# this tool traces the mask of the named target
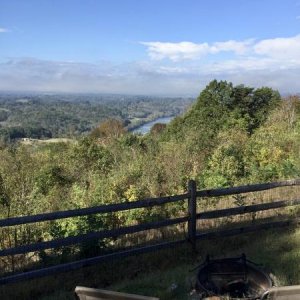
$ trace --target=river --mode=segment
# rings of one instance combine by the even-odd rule
[[[159,118],[154,120],[150,122],[148,122],[138,127],[133,130],[133,133],[136,133],[145,134],[149,132],[154,124],[159,123],[161,123],[166,124],[170,122],[174,117],[161,117]]]

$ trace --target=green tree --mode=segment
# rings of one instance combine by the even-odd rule
[[[90,136],[94,138],[117,138],[124,134],[126,131],[122,121],[115,119],[109,119],[103,122],[91,132]]]

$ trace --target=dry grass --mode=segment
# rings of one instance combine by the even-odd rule
[[[283,187],[261,192],[256,192],[231,196],[214,198],[198,199],[197,213],[213,210],[224,209],[232,207],[265,203],[284,200],[292,200],[299,199],[300,191],[300,186],[294,186],[292,187]],[[283,208],[267,210],[259,212],[251,213],[228,217],[206,220],[199,220],[197,225],[199,230],[211,229],[228,225],[231,226],[235,224],[259,223],[265,220],[281,220],[285,218],[289,218],[299,216],[300,213],[299,206],[292,206]]]
[[[244,252],[250,260],[260,263],[268,270],[276,275],[278,281],[282,284],[300,284],[300,228],[289,229],[271,230],[239,236],[207,241],[199,241],[197,245],[198,252],[194,253],[188,244],[172,249],[133,257],[85,268],[75,271],[5,286],[0,287],[0,299],[59,299],[73,299],[73,291],[77,285],[99,288],[103,288],[137,294],[157,296],[163,299],[189,299],[188,295],[192,288],[194,278],[196,271],[188,272],[201,263],[209,253],[212,257],[226,257],[239,255]],[[176,286],[175,290],[170,289],[171,285]]]

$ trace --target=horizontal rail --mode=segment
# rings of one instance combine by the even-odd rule
[[[246,206],[242,206],[233,208],[225,209],[210,211],[199,213],[196,216],[197,219],[210,219],[224,217],[255,212],[285,207],[290,206],[299,205],[300,203],[300,199],[295,199],[297,200],[290,200],[278,201],[267,203],[258,204]]]
[[[18,225],[39,222],[61,219],[65,218],[83,216],[100,213],[108,213],[121,211],[139,208],[151,207],[168,203],[184,200],[188,197],[188,194],[183,194],[179,195],[171,196],[156,198],[151,198],[129,202],[119,203],[86,208],[71,210],[40,214],[29,216],[14,217],[0,220],[0,227],[5,227]]]
[[[100,239],[112,237],[117,237],[122,235],[135,233],[146,230],[154,229],[177,224],[182,223],[188,221],[189,217],[182,217],[178,218],[159,221],[142,224],[124,227],[117,229],[109,230],[105,230],[97,232],[92,232],[85,234],[74,236],[43,242],[11,248],[0,250],[0,257],[4,256],[20,254],[37,251],[71,245],[83,242],[94,239]]]
[[[55,212],[40,214],[29,216],[14,217],[0,220],[0,227],[5,227],[39,222],[55,220],[66,218],[90,215],[100,213],[108,213],[140,208],[151,207],[179,201],[187,199],[188,193],[178,195],[155,198],[151,198],[128,202],[104,205],[86,208]],[[197,197],[212,197],[229,195],[266,190],[279,187],[300,185],[300,179],[290,180],[277,182],[249,185],[227,188],[218,189],[202,190],[196,192]]]
[[[172,219],[130,226],[112,230],[105,230],[98,232],[93,232],[85,234],[44,242],[12,248],[0,250],[0,256],[14,255],[23,253],[30,252],[71,245],[93,239],[99,239],[111,237],[117,237],[121,235],[134,233],[146,230],[178,224],[188,221],[188,217],[183,217]],[[296,205],[300,205],[300,198],[295,200],[279,201],[268,203],[259,204],[219,210],[198,213],[196,216],[197,219],[208,219],[224,217],[255,212],[272,209]]]
[[[161,243],[159,244],[142,247],[113,253],[101,256],[85,259],[78,261],[73,262],[54,266],[42,269],[27,272],[9,276],[0,279],[0,285],[5,284],[12,283],[24,280],[51,275],[56,273],[69,271],[84,267],[95,265],[95,264],[111,260],[123,258],[128,256],[141,254],[169,248],[177,246],[186,242],[186,238],[181,240],[179,240]]]
[[[123,258],[128,256],[141,254],[169,248],[177,246],[186,242],[186,239],[162,243],[154,245],[117,252],[101,256],[85,259],[78,261],[54,266],[42,269],[27,272],[0,278],[0,285],[17,282],[34,278],[46,276],[62,272],[65,272],[107,261],[115,259]],[[266,223],[231,229],[202,233],[198,233],[196,236],[197,239],[202,240],[236,235],[246,233],[250,233],[259,230],[296,225],[300,222],[299,217],[298,219],[288,220]]]
[[[151,198],[129,202],[104,205],[94,207],[48,213],[29,216],[16,217],[0,220],[0,227],[5,227],[31,223],[55,220],[73,217],[85,216],[100,213],[109,213],[134,209],[151,207],[188,199],[190,192],[185,194],[156,198]],[[129,226],[116,229],[94,232],[58,239],[26,245],[0,250],[0,256],[14,255],[19,254],[72,245],[95,239],[101,239],[111,237],[118,237],[123,235],[135,233],[150,229],[154,229],[177,224],[193,220],[192,215],[171,219]],[[0,284],[53,274],[59,272],[72,270],[114,258],[118,258],[136,254],[144,253],[170,247],[185,242],[187,239],[177,241],[164,243],[118,252],[70,263],[10,276],[0,279]],[[235,187],[196,191],[196,197],[214,197],[261,191],[267,190],[280,187],[300,185],[300,179],[249,185]],[[300,204],[300,199],[294,200],[278,201],[219,210],[203,212],[196,214],[196,219],[207,219],[223,217],[272,209]],[[196,233],[196,239],[207,239],[228,236],[257,231],[257,230],[295,225],[300,223],[300,219],[276,221],[276,222],[265,223],[230,229],[208,232]]]
[[[244,193],[262,191],[280,187],[291,186],[295,186],[300,185],[300,179],[292,179],[294,180],[289,180],[277,182],[267,183],[248,185],[241,186],[235,187],[223,188],[219,189],[201,190],[196,193],[197,197],[213,197],[231,195]]]
[[[298,225],[300,222],[300,218],[295,218],[295,219],[272,222],[271,222],[259,224],[236,228],[217,231],[207,232],[203,233],[199,233],[196,235],[196,239],[204,239],[219,238],[236,235],[247,233],[254,232],[258,230],[261,230],[273,228],[284,227],[294,225]]]

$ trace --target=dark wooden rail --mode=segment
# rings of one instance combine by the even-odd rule
[[[48,213],[29,216],[16,217],[0,220],[0,227],[11,226],[25,224],[55,220],[72,217],[85,216],[93,214],[102,213],[109,213],[122,211],[134,209],[139,208],[143,208],[156,206],[187,199],[188,194],[184,194],[180,195],[172,196],[157,198],[151,198],[130,202],[119,203],[99,206],[94,207],[71,210],[54,212]]]
[[[48,213],[29,216],[23,216],[4,219],[0,220],[0,227],[16,226],[25,224],[55,220],[66,218],[91,215],[92,214],[109,213],[148,207],[158,206],[179,201],[188,200],[188,208],[187,215],[181,217],[129,226],[111,230],[105,230],[58,239],[47,241],[0,250],[0,257],[4,256],[21,254],[72,245],[91,240],[122,236],[147,230],[160,228],[187,222],[188,224],[188,234],[187,239],[180,240],[161,243],[144,247],[130,249],[74,262],[19,274],[14,274],[0,279],[0,284],[5,284],[31,278],[53,274],[58,272],[67,271],[105,261],[114,258],[120,258],[126,256],[149,252],[167,248],[189,241],[195,249],[196,245],[196,240],[207,239],[227,236],[256,231],[257,230],[287,226],[293,225],[297,225],[300,221],[299,219],[276,221],[265,223],[230,229],[207,232],[197,233],[196,228],[196,223],[198,219],[208,219],[225,217],[291,206],[300,204],[300,199],[290,200],[279,200],[268,203],[258,204],[211,211],[197,213],[196,208],[197,198],[210,197],[216,197],[268,190],[275,188],[300,185],[300,179],[291,180],[269,183],[258,184],[227,188],[204,190],[197,191],[195,181],[190,181],[188,187],[188,192],[184,194],[166,197],[144,199],[136,201],[72,210]]]
[[[196,214],[196,218],[199,219],[209,219],[225,217],[255,212],[285,207],[299,205],[300,203],[300,199],[295,199],[297,200],[276,201],[269,203],[256,204],[256,205],[243,206],[232,208],[217,210],[204,212]]]
[[[53,248],[72,245],[94,239],[102,239],[111,237],[115,238],[127,234],[131,234],[151,229],[155,229],[173,225],[185,222],[187,222],[189,218],[187,217],[182,217],[180,218],[172,219],[142,224],[125,227],[120,228],[111,230],[105,230],[97,232],[93,232],[85,234],[58,239],[50,241],[36,243],[34,244],[21,246],[8,249],[0,250],[0,256],[14,255],[43,250]]]
[[[289,180],[277,182],[267,183],[248,185],[241,186],[235,187],[225,188],[206,190],[197,191],[196,195],[198,196],[196,197],[214,197],[230,195],[245,193],[262,191],[276,188],[280,187],[293,186],[300,185],[300,179],[292,179],[294,180]]]

